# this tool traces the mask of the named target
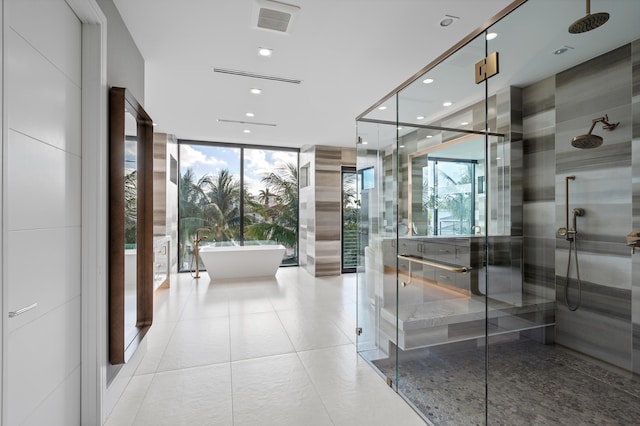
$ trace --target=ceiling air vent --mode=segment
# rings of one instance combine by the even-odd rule
[[[282,33],[290,33],[295,19],[295,15],[299,12],[300,7],[295,5],[273,0],[257,0],[253,15],[253,20],[257,28]]]
[[[259,14],[257,26],[260,28],[283,32],[287,32],[288,27],[291,19],[291,14],[271,9],[261,8]]]

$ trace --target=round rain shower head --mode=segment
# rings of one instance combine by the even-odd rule
[[[584,17],[579,19],[570,25],[568,31],[573,34],[577,34],[586,32],[590,31],[599,27],[605,23],[609,20],[609,14],[604,12],[600,13],[588,14]]]
[[[589,134],[583,134],[585,135],[580,135],[573,138],[571,143],[573,147],[581,149],[585,149],[596,148],[602,145],[603,141],[603,138],[597,135]]]

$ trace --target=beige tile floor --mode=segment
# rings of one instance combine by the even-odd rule
[[[108,419],[107,426],[136,425],[384,425],[425,425],[420,417],[355,353],[356,278],[353,273],[329,278],[314,278],[301,268],[280,268],[275,279],[211,284],[206,273],[197,281],[188,274],[180,274],[169,289],[156,291],[154,324],[149,332],[147,352],[133,378]]]

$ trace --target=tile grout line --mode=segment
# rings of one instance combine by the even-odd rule
[[[173,324],[170,334],[159,358],[158,364],[151,373],[152,377],[141,399],[141,401],[136,408],[136,412],[130,425],[135,425],[141,411],[141,409],[147,399],[149,391],[157,378],[158,370],[166,352],[166,351],[172,340],[176,331],[178,324],[181,320],[186,303],[186,302],[193,292],[193,283],[191,283],[189,293],[185,299],[185,302],[180,310],[180,314],[176,320],[177,321],[167,321]],[[132,378],[143,376],[141,375],[136,375],[137,367],[132,376]],[[171,295],[170,293],[165,297],[169,298]],[[169,371],[176,371],[181,369],[175,370],[166,370]],[[126,388],[130,385],[131,381],[130,381]],[[163,371],[159,373],[166,372]]]
[[[233,381],[232,350],[232,346],[231,339],[232,341],[231,319],[230,304],[229,297],[227,297],[227,321],[228,325],[229,347],[229,372],[230,376],[231,410],[231,419],[232,425],[235,425],[234,392]]]
[[[307,378],[313,387],[315,392],[318,397],[327,416],[330,420],[333,426],[335,426],[335,422],[330,413],[323,398],[320,393],[315,382],[312,380],[311,376],[304,363],[300,357],[299,352],[296,348],[280,316],[278,311],[274,306],[274,311],[286,335],[290,342],[295,354],[303,369]]]

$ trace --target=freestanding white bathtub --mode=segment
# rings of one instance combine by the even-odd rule
[[[219,247],[205,246],[200,248],[199,255],[211,279],[212,280],[246,278],[253,277],[273,277],[276,273],[282,261],[285,251],[285,247],[281,245],[252,245],[250,246],[225,246]]]

